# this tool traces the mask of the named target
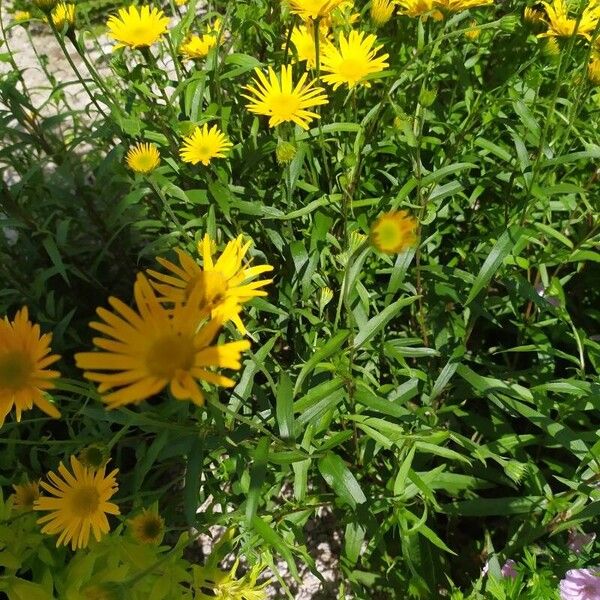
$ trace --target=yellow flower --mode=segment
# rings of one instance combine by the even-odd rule
[[[76,8],[75,4],[71,3],[59,2],[51,13],[52,22],[59,31],[63,29],[66,24],[69,27],[73,26],[75,22],[75,12]]]
[[[164,534],[164,520],[156,511],[144,509],[141,513],[129,521],[129,525],[133,538],[140,543],[147,544],[157,544],[161,542]]]
[[[143,143],[141,142],[130,148],[126,156],[126,163],[129,168],[135,172],[143,174],[148,174],[157,168],[160,163],[160,154],[156,145],[151,143]]]
[[[261,288],[271,283],[271,279],[252,281],[259,275],[273,270],[272,265],[245,266],[243,262],[252,242],[244,242],[241,235],[228,243],[220,256],[214,262],[213,257],[214,242],[207,233],[196,248],[203,260],[203,268],[188,254],[180,249],[176,249],[179,265],[162,258],[157,258],[158,262],[170,273],[164,274],[148,269],[148,273],[153,279],[152,284],[160,296],[159,300],[177,304],[185,302],[196,293],[202,315],[224,320],[233,320],[240,332],[245,334],[246,331],[238,315],[240,305],[255,297],[268,295]]]
[[[289,142],[281,141],[279,142],[276,148],[276,159],[279,164],[289,164],[293,160],[297,153],[297,149],[295,145]]]
[[[249,100],[248,109],[255,114],[270,116],[269,126],[274,127],[285,122],[294,122],[303,129],[307,130],[312,119],[320,117],[317,113],[307,110],[315,106],[326,104],[328,100],[324,89],[316,85],[314,80],[307,83],[308,74],[304,73],[294,87],[292,76],[292,67],[284,64],[281,68],[281,74],[279,78],[270,66],[268,72],[269,78],[259,69],[255,70],[258,79],[253,80],[253,84],[245,87],[252,95],[241,94]]]
[[[316,66],[316,50],[314,32],[314,26],[305,24],[293,29],[291,37],[291,42],[295,49],[299,61],[306,61],[308,67],[313,68]],[[331,42],[327,39],[323,33],[322,28],[320,28],[319,36],[319,47],[320,55],[322,55],[325,49]]]
[[[402,14],[412,18],[420,17],[422,16],[426,18],[430,16],[434,18],[437,22],[438,21],[444,18],[441,12],[434,7],[434,0],[396,0]]]
[[[61,417],[58,409],[45,398],[45,390],[54,388],[54,379],[61,375],[58,371],[49,370],[46,368],[60,359],[59,355],[49,355],[52,335],[48,333],[41,335],[39,325],[31,323],[28,318],[28,309],[24,306],[15,316],[13,321],[9,322],[7,317],[0,321],[0,426],[2,426],[7,415],[14,406],[17,421],[21,421],[21,412],[31,409],[35,405],[48,415],[54,418]]]
[[[372,0],[371,3],[370,13],[371,19],[376,26],[380,27],[386,24],[392,17],[395,7],[393,0]]]
[[[523,20],[531,26],[538,26],[545,25],[545,11],[539,9],[534,7],[526,7],[523,12]]]
[[[63,479],[53,472],[48,473],[48,478],[52,483],[40,482],[42,487],[52,497],[42,496],[34,503],[34,509],[40,511],[49,511],[48,515],[41,517],[37,522],[44,525],[41,532],[52,535],[59,534],[56,546],[71,544],[73,550],[88,547],[91,531],[98,542],[110,529],[106,514],[119,515],[119,509],[115,504],[108,501],[116,492],[118,488],[115,478],[118,468],[106,476],[104,467],[98,470],[85,468],[74,455],[70,459],[72,473],[60,462],[58,470]]]
[[[179,53],[188,60],[200,59],[206,57],[211,49],[216,46],[217,39],[214,35],[206,34],[201,36],[194,34],[186,39],[179,47]]]
[[[465,36],[469,39],[473,41],[477,40],[479,37],[481,33],[481,29],[477,26],[477,22],[475,21],[471,21],[469,30],[465,32]]]
[[[113,296],[108,300],[115,312],[98,307],[97,312],[103,322],[93,322],[89,325],[107,336],[94,338],[93,343],[103,351],[75,354],[76,363],[79,368],[86,369],[85,377],[100,384],[98,389],[109,408],[138,403],[157,394],[168,386],[177,400],[190,400],[199,406],[204,404],[204,396],[196,381],[201,380],[228,388],[236,385],[234,381],[210,370],[206,367],[223,367],[237,370],[241,368],[240,355],[251,345],[245,340],[216,345],[210,345],[221,329],[222,319],[213,319],[199,327],[203,317],[199,302],[204,291],[200,285],[194,288],[187,302],[168,309],[162,306],[145,276],[140,274],[134,287],[137,312]]]
[[[23,511],[33,511],[34,502],[40,497],[39,481],[35,482],[13,485],[14,492],[11,496],[14,508]]]
[[[292,13],[298,14],[303,20],[318,19],[329,16],[333,10],[346,0],[286,0]]]
[[[126,46],[134,48],[150,46],[158,41],[167,30],[169,18],[165,16],[162,10],[145,6],[138,7],[132,6],[119,9],[118,14],[110,16],[107,25],[110,37],[119,42],[117,47]]]
[[[219,129],[215,124],[211,129],[206,123],[201,127],[197,126],[191,135],[184,138],[180,150],[180,156],[183,161],[195,165],[200,162],[204,165],[208,165],[213,158],[224,158],[233,145],[229,140]]]
[[[542,2],[545,8],[548,25],[548,31],[538,34],[538,37],[570,37],[576,34],[584,37],[589,40],[600,18],[600,3],[594,0],[591,0],[583,12],[578,24],[578,18],[569,16],[569,7],[566,0],[552,0],[552,3]]]
[[[416,245],[417,241],[417,233],[418,224],[416,220],[405,211],[393,211],[381,215],[373,224],[370,231],[370,238],[372,245],[380,251],[389,254],[393,254],[401,252]]]
[[[441,10],[445,12],[452,13],[458,12],[482,6],[493,5],[494,0],[434,0],[434,5]]]
[[[387,53],[379,56],[375,56],[382,46],[374,46],[377,41],[376,35],[367,35],[363,32],[351,31],[348,37],[341,33],[339,39],[339,50],[335,47],[327,48],[323,55],[322,70],[330,74],[323,77],[323,80],[332,85],[336,89],[343,84],[347,84],[351,89],[358,85],[369,87],[371,83],[366,79],[371,75],[382,71],[389,65],[386,61],[389,55]]]
[[[195,593],[194,600],[267,600],[267,592],[265,588],[269,585],[270,579],[257,586],[257,581],[265,567],[261,565],[255,565],[250,572],[240,579],[235,578],[239,561],[237,559],[229,572],[216,568],[200,567],[196,565],[192,566],[193,574],[193,586]]]
[[[16,10],[13,16],[14,21],[18,23],[31,19],[31,13],[28,11]]]
[[[600,86],[600,57],[595,57],[588,63],[588,78],[591,84],[595,86]]]
[[[179,6],[183,6],[187,4],[188,0],[175,0],[176,5]]]

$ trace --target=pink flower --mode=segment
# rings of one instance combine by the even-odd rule
[[[596,537],[596,533],[585,534],[587,533],[581,533],[574,530],[570,530],[568,539],[567,546],[573,553],[578,554],[580,553],[583,547],[594,541]]]
[[[596,600],[600,599],[600,567],[593,568],[575,569],[567,571],[565,577],[560,583],[560,592],[561,600]]]
[[[501,573],[503,577],[508,578],[516,578],[518,574],[516,568],[516,564],[514,560],[508,559],[505,563],[501,569]]]

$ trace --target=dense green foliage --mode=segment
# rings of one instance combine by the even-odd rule
[[[391,64],[367,88],[328,90],[330,101],[307,133],[285,125],[276,130],[248,111],[242,94],[256,66],[285,64],[294,53],[285,40],[295,18],[275,0],[211,0],[207,14],[194,18],[195,0],[173,21],[167,42],[151,47],[154,58],[146,62],[139,51],[122,49],[95,61],[102,79],[86,83],[101,107],[72,108],[68,81],[59,81],[43,105],[23,86],[27,73],[13,68],[0,77],[0,282],[0,314],[11,316],[24,304],[44,331],[52,331],[62,377],[52,393],[63,417],[52,421],[36,410],[25,413],[19,424],[10,416],[1,430],[0,481],[7,496],[13,483],[36,479],[90,443],[104,444],[119,471],[119,519],[156,501],[165,520],[174,582],[184,582],[188,562],[202,564],[192,539],[212,525],[225,525],[231,536],[210,559],[215,564],[230,550],[251,565],[286,561],[293,578],[301,564],[318,573],[307,521],[340,534],[338,582],[326,588],[329,598],[558,598],[558,582],[568,568],[598,564],[600,555],[591,545],[576,556],[566,548],[568,530],[592,531],[600,509],[600,451],[599,224],[600,95],[586,77],[590,46],[582,37],[560,39],[556,56],[521,18],[524,3],[512,0],[457,14],[442,21],[397,16],[377,31],[370,22],[368,2],[355,1],[362,18],[354,27],[377,33]],[[136,274],[181,246],[191,253],[206,231],[223,245],[241,233],[253,240],[253,261],[275,266],[267,297],[253,300],[243,315],[252,345],[232,390],[209,388],[205,408],[173,400],[166,392],[140,406],[106,411],[95,389],[74,365],[73,353],[93,347],[89,322],[112,294],[129,303]],[[19,579],[36,582],[40,599],[61,588],[87,552],[98,562],[103,552],[119,553],[118,535],[76,555],[41,538],[32,516],[10,520],[0,523],[0,564]],[[422,223],[419,247],[393,257],[360,242],[379,213],[399,208],[410,211]],[[217,122],[235,145],[229,156],[205,166],[182,164],[177,148],[195,124]],[[227,37],[203,62],[178,64],[177,72],[164,66],[189,30],[202,30],[219,13]],[[88,50],[116,2],[80,2],[75,41]],[[140,139],[158,144],[162,166],[148,176],[133,175],[123,163],[127,148]],[[289,164],[279,164],[274,151],[283,140],[294,143],[297,152]],[[151,583],[154,555],[127,566],[122,582],[149,567]],[[499,570],[508,557],[518,561],[518,578],[502,578]],[[10,46],[12,23],[2,59],[19,63],[19,49]],[[72,41],[63,37],[66,51],[77,57]],[[155,598],[181,598],[170,588]],[[333,301],[324,303],[323,287],[333,290]],[[25,550],[15,553],[11,539],[19,539]],[[479,36],[466,36],[475,19]],[[38,598],[13,591],[11,598]]]

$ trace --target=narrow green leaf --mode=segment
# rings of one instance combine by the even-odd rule
[[[357,480],[341,458],[336,454],[330,452],[318,461],[319,470],[327,483],[334,491],[339,498],[354,508],[359,504],[366,502],[366,498]]]

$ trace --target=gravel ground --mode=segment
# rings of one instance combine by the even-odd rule
[[[76,78],[72,68],[55,38],[47,33],[44,25],[38,22],[30,24],[27,28],[20,26],[8,28],[6,42],[1,51],[11,51],[20,70],[33,103],[40,114],[47,116],[71,109],[85,113],[93,120],[95,113],[88,95]],[[341,533],[335,530],[331,514],[322,510],[315,518],[310,520],[305,528],[308,542],[308,550],[315,560],[317,569],[326,583],[323,583],[303,565],[299,565],[302,582],[300,586],[290,577],[286,562],[278,563],[279,572],[291,590],[295,600],[333,600],[337,598],[338,559],[341,541]],[[88,55],[92,63],[101,71],[108,72],[107,57],[111,53],[112,42],[103,34],[98,40],[97,48],[88,40]],[[215,530],[210,535],[202,536],[200,541],[204,555],[209,554],[212,545],[222,532]],[[67,46],[71,51],[71,58],[84,79],[90,75],[82,60],[67,40]],[[278,584],[268,587],[268,597],[272,599],[290,598]],[[51,98],[54,82],[65,85],[65,100]],[[3,6],[1,15],[5,29],[13,19]],[[0,74],[8,73],[13,70],[10,63],[0,62]],[[15,243],[17,239],[11,239],[17,232],[4,230],[8,243]],[[14,177],[5,169],[4,178],[9,185],[14,182]]]

